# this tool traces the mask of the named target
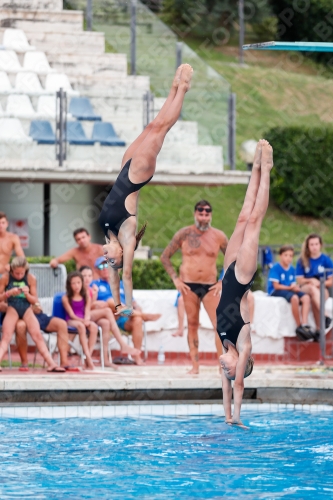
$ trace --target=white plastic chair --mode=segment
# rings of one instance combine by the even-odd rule
[[[55,71],[55,70],[51,68],[44,52],[34,51],[36,52],[27,52],[24,57],[23,69],[34,72],[38,74],[43,74],[43,75],[51,73]]]
[[[32,142],[32,138],[26,135],[21,124],[20,120],[16,118],[0,118],[0,142],[12,142],[27,143]]]
[[[24,72],[16,74],[15,86],[15,90],[19,92],[33,94],[41,94],[45,93],[44,89],[43,89],[36,73],[30,72]]]
[[[56,99],[55,95],[53,96],[48,96],[44,95],[46,96],[41,96],[38,98],[37,111],[38,116],[42,118],[55,119],[56,117]]]
[[[22,118],[35,119],[37,114],[32,106],[30,99],[27,95],[17,95],[13,94],[8,96],[6,110],[6,116],[11,117],[18,118]]]
[[[72,95],[76,95],[79,93],[75,91],[74,91],[66,74],[60,73],[51,73],[47,75],[45,85],[45,89],[49,92],[56,92],[61,88],[68,93]]]
[[[37,109],[37,114],[39,118],[43,119],[54,120],[56,117],[56,99],[55,95],[41,95],[43,96],[39,96],[38,100]],[[73,119],[73,116],[69,113],[67,113],[67,119]]]
[[[7,50],[13,50],[17,52],[25,52],[35,50],[35,47],[30,45],[25,34],[23,30],[17,29],[9,28],[4,31],[3,40],[3,44]]]
[[[6,72],[0,71],[0,92],[3,93],[13,93],[13,90],[10,81]]]
[[[14,51],[10,50],[1,50],[0,53],[0,71],[10,72],[13,73],[17,72],[22,71],[22,68],[17,56],[17,55]]]

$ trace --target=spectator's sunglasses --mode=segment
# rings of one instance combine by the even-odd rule
[[[200,213],[207,212],[205,213],[210,213],[212,212],[212,208],[197,207],[196,211],[197,210]]]
[[[101,270],[107,268],[108,268],[108,263],[106,262],[104,263],[103,263],[97,266],[98,269]]]

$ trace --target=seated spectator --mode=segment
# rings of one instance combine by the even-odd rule
[[[69,326],[74,326],[78,331],[79,338],[85,357],[85,361],[87,368],[93,370],[94,368],[93,361],[91,356],[97,339],[98,329],[97,325],[91,319],[90,315],[91,299],[85,288],[82,275],[77,271],[73,271],[67,276],[66,285],[66,293],[62,298],[62,302],[66,312],[66,320]],[[89,340],[87,340],[86,330],[89,330]]]
[[[308,325],[308,318],[310,307],[310,297],[300,289],[296,282],[295,268],[291,265],[294,255],[294,248],[290,245],[283,245],[279,251],[279,262],[275,263],[269,271],[268,278],[268,294],[277,297],[282,297],[291,303],[292,313],[297,324],[296,333],[300,340],[312,340],[316,337],[315,334]],[[301,304],[301,317],[299,307]]]
[[[117,319],[117,323],[118,327],[132,334],[132,338],[135,349],[141,350],[143,335],[143,330],[142,321],[154,321],[160,318],[162,314],[151,314],[143,312],[137,303],[133,298],[133,312],[130,317],[120,316]],[[90,286],[96,285],[98,290],[97,297],[97,302],[100,301],[106,302],[114,314],[116,309],[108,279],[109,279],[109,272],[107,264],[104,257],[101,257],[97,259],[96,258],[95,267],[99,275],[99,279],[92,282]],[[125,295],[122,280],[120,283],[120,295],[122,303],[125,303]]]
[[[325,298],[327,299],[329,295],[327,288],[332,287],[332,273],[333,263],[330,257],[322,253],[323,242],[322,238],[317,234],[313,233],[308,235],[302,245],[301,256],[296,265],[296,275],[297,281],[300,286],[302,291],[309,294],[316,325],[318,336],[320,333],[320,279],[322,276],[326,276],[325,285]],[[327,316],[325,319],[325,327],[328,328],[331,324],[331,319]],[[329,269],[328,270],[325,275],[325,269]]]
[[[7,350],[9,344],[14,333],[16,324],[19,319],[23,319],[27,326],[30,334],[40,352],[48,366],[48,372],[65,372],[66,370],[55,363],[48,350],[40,330],[39,324],[30,306],[38,301],[36,289],[36,278],[29,273],[29,267],[25,257],[15,257],[10,265],[10,272],[0,279],[0,301],[7,299],[8,308],[2,325],[3,333],[0,348],[0,363]]]
[[[84,228],[78,228],[73,232],[73,236],[78,246],[69,250],[60,256],[51,260],[49,265],[53,268],[55,268],[60,264],[58,263],[63,263],[72,259],[75,261],[77,271],[81,266],[87,265],[93,268],[96,258],[103,255],[103,249],[102,245],[93,243],[91,241],[91,237],[88,231]],[[95,279],[98,278],[97,274],[94,269],[93,270]]]
[[[38,321],[40,329],[47,333],[57,333],[57,345],[59,350],[61,365],[66,371],[74,372],[78,372],[79,368],[75,366],[71,366],[68,361],[68,342],[69,338],[67,325],[66,321],[60,318],[49,316],[43,313],[42,309],[38,301],[32,307],[34,313]],[[28,362],[27,326],[23,320],[18,320],[16,327],[16,343],[21,360],[21,366],[18,371],[29,371]]]
[[[107,303],[102,301],[97,301],[98,288],[94,284],[90,289],[90,285],[93,280],[93,274],[92,269],[88,266],[81,266],[80,271],[83,277],[85,288],[90,291],[91,301],[91,308],[90,312],[91,320],[95,322],[102,328],[102,332],[104,352],[104,365],[110,367],[115,367],[108,359],[108,343],[110,339],[110,333],[112,333],[120,345],[121,353],[121,357],[130,354],[137,365],[142,363],[140,355],[141,351],[130,346],[127,343],[122,336],[113,313]]]

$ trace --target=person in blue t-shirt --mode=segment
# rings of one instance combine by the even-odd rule
[[[318,334],[320,331],[320,277],[325,276],[326,300],[329,295],[327,288],[332,287],[332,275],[333,263],[330,257],[322,253],[323,240],[319,234],[312,233],[304,240],[302,247],[301,256],[296,265],[296,274],[297,282],[300,286],[302,291],[309,294]],[[328,328],[331,324],[331,318],[325,317],[325,327]]]
[[[102,301],[107,303],[115,315],[118,327],[132,334],[133,345],[137,349],[141,350],[143,335],[143,330],[142,321],[157,321],[161,316],[161,314],[154,314],[144,313],[133,297],[133,312],[131,316],[121,316],[117,315],[116,308],[112,295],[109,279],[109,274],[108,265],[104,257],[98,257],[94,263],[100,279],[91,281],[90,287],[97,290],[97,301]],[[122,280],[119,287],[121,304],[125,304],[125,294]],[[137,362],[137,364],[142,364],[142,362]]]
[[[279,261],[273,265],[269,271],[267,290],[269,295],[276,297],[282,297],[288,301],[291,305],[293,315],[297,325],[296,334],[300,340],[311,340],[315,338],[315,334],[308,325],[308,318],[310,306],[310,299],[309,295],[300,290],[300,286],[296,282],[295,268],[291,265],[294,255],[294,248],[290,245],[283,245],[279,251]],[[301,304],[301,316],[299,308]]]

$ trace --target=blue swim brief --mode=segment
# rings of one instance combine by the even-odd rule
[[[125,330],[125,324],[128,320],[129,318],[124,316],[120,316],[120,317],[116,319],[117,324],[120,329]]]

